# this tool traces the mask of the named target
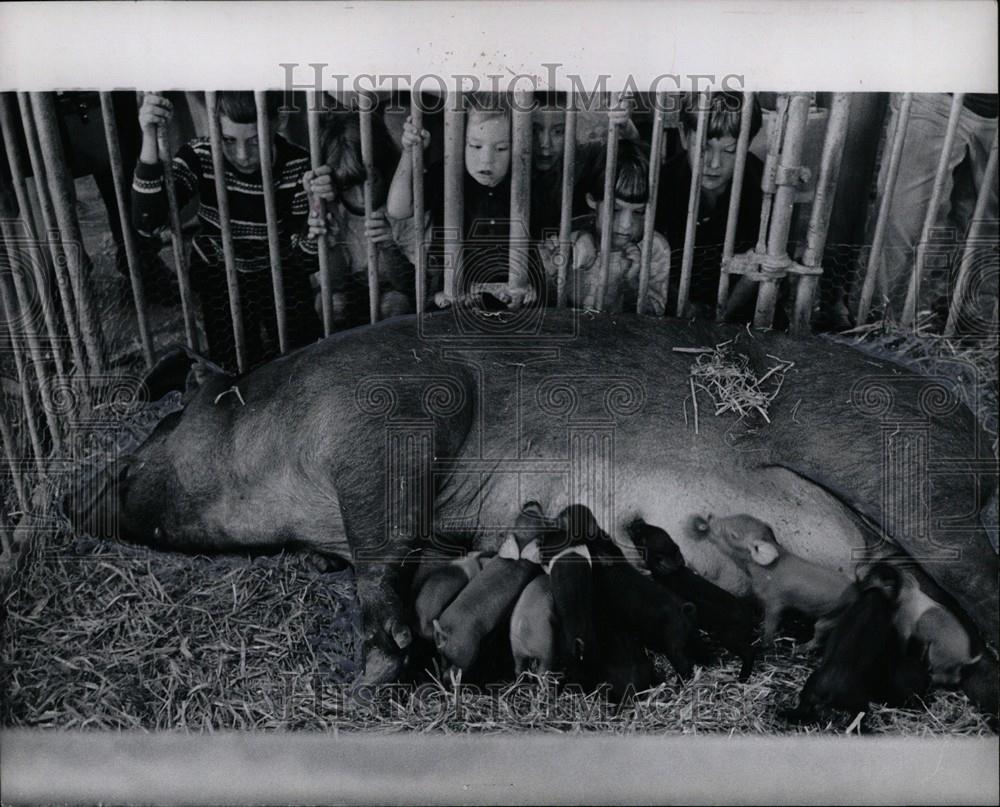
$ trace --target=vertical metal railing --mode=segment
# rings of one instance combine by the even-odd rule
[[[565,114],[563,163],[562,167],[559,236],[558,234],[559,247],[557,271],[557,294],[556,303],[559,308],[565,307],[567,294],[567,279],[571,261],[571,233],[573,209],[573,197],[576,166],[576,141],[577,115],[575,95],[571,93],[567,95],[567,106]]]
[[[411,150],[412,170],[412,188],[414,232],[415,275],[416,312],[419,316],[424,313],[427,293],[426,289],[427,279],[427,256],[424,234],[425,234],[424,159],[422,143]],[[423,112],[418,92],[413,92],[411,99],[411,121],[418,133],[423,131]]]
[[[359,94],[359,124],[362,158],[365,171],[365,178],[363,186],[363,200],[366,222],[371,221],[374,211],[374,198],[375,164],[372,129],[373,97],[368,93],[364,92]],[[378,322],[380,312],[379,289],[379,260],[378,249],[366,231],[365,241],[366,245],[367,275],[369,294],[370,322]]]
[[[272,279],[273,297],[276,318],[280,352],[285,353],[288,349],[287,321],[281,251],[278,227],[278,216],[275,195],[275,186],[272,157],[273,151],[273,142],[267,108],[267,94],[263,91],[255,91],[254,95],[257,111],[257,125],[261,176],[265,209],[267,237]]]
[[[648,195],[644,213],[644,225],[640,257],[640,271],[637,304],[637,313],[643,313],[645,297],[648,291],[653,249],[654,231],[659,189],[659,182],[661,170],[661,153],[663,141],[663,126],[665,97],[662,93],[654,96],[654,111],[650,149],[648,180],[647,185]],[[664,285],[669,289],[669,264]],[[668,262],[670,253],[668,248],[666,255]]]
[[[761,261],[761,270],[764,278],[759,281],[754,323],[756,327],[769,327],[773,324],[780,283],[789,262],[787,247],[797,187],[797,176],[792,176],[801,169],[801,161],[811,97],[806,93],[792,94],[788,107],[787,121],[779,161],[778,173],[781,180],[774,195],[768,233],[767,252]],[[773,272],[774,278],[766,277]]]
[[[697,221],[704,164],[704,154],[707,130],[707,117],[712,95],[706,91],[699,95],[697,115],[697,122],[694,142],[687,144],[688,149],[694,151],[694,158],[687,210],[687,214],[676,313],[678,317],[684,316],[688,301],[693,263]]]
[[[465,168],[464,163],[464,135],[465,115],[462,95],[458,93],[447,96],[444,118],[444,184],[444,295],[452,300],[455,295],[455,276],[461,273],[462,243],[464,224],[464,204],[463,195]]]
[[[317,244],[321,306],[324,336],[329,336],[333,328],[332,294],[331,285],[329,250],[326,234],[319,237]],[[307,125],[311,167],[314,172],[324,164],[321,152],[320,115],[325,111],[324,94],[318,91],[311,91],[309,98],[309,104],[307,112]],[[315,211],[322,222],[326,222],[326,201],[317,198]]]
[[[114,112],[112,96],[110,92],[100,92],[100,101],[107,148],[118,212],[136,313],[140,339],[147,368],[152,368],[154,361],[154,348],[149,326],[139,252],[131,224],[129,207],[127,201],[127,183],[125,170],[122,161],[119,134]]]
[[[514,94],[512,117],[511,177],[509,251],[510,258],[508,278],[508,287],[512,289],[525,289],[529,284],[529,245],[531,198],[532,131],[531,93],[519,91]]]
[[[807,271],[800,275],[792,321],[792,332],[799,334],[809,333],[815,293],[822,268],[822,260],[826,242],[840,168],[847,136],[850,105],[850,96],[847,92],[833,95],[825,136],[818,179],[807,232],[807,243],[801,264]]]
[[[214,184],[218,207],[220,233],[223,255],[238,372],[245,372],[247,365],[245,327],[243,317],[242,302],[235,259],[231,219],[220,123],[218,117],[218,97],[216,92],[210,91],[205,94],[207,118],[213,169]]]
[[[59,133],[58,121],[53,94],[32,92],[31,104],[46,170],[49,194],[52,201],[76,306],[76,314],[91,375],[101,375],[104,363],[102,338],[99,321],[96,317],[90,292],[89,278],[85,277],[81,233],[76,215],[73,179],[69,172]]]
[[[734,255],[736,232],[740,210],[747,158],[749,150],[755,98],[754,93],[746,91],[743,95],[740,129],[737,141],[737,148],[730,194],[717,299],[716,318],[721,321],[724,317],[728,297],[730,276],[727,268]]]
[[[599,257],[599,280],[596,298],[596,307],[598,311],[603,311],[609,281],[613,222],[615,206],[615,188],[616,182],[619,132],[614,118],[610,113],[614,106],[609,99],[609,118],[607,128],[606,154],[603,193],[602,219],[600,223],[601,234]],[[619,95],[618,102],[622,101]]]
[[[857,324],[863,324],[867,321],[874,292],[886,234],[893,196],[899,171],[913,97],[911,93],[904,93],[901,98],[899,110],[894,122],[895,128],[892,140],[888,165],[886,165],[884,183],[881,191],[882,195],[863,283],[857,314]]]
[[[941,203],[942,192],[946,181],[951,172],[951,153],[962,110],[964,94],[956,93],[953,97],[945,134],[931,194],[917,246],[915,261],[908,287],[901,320],[902,327],[911,327],[915,321],[920,284],[922,279],[927,249],[932,228],[936,222]]]
[[[978,194],[971,225],[964,246],[956,279],[944,335],[949,337],[955,334],[974,264],[974,253],[976,249],[987,249],[995,252],[996,247],[995,243],[984,245],[982,240],[990,197],[997,187],[998,171],[998,139],[999,131],[994,136],[989,156]],[[994,332],[997,324],[993,322]]]
[[[176,190],[173,161],[166,128],[160,125],[157,133],[158,155],[162,167],[164,188],[167,201],[168,219],[173,257],[178,284],[187,343],[193,350],[198,350],[197,332],[194,318],[192,292],[190,284],[190,269],[183,240],[182,225]]]

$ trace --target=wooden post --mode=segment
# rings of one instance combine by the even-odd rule
[[[929,202],[916,252],[915,264],[911,276],[903,311],[901,323],[904,327],[911,327],[915,324],[916,310],[926,253],[931,231],[937,219],[944,184],[951,171],[951,152],[963,106],[963,93],[957,93],[953,95],[949,118]]]
[[[30,506],[27,496],[15,439],[11,425],[7,417],[6,396],[0,391],[0,437],[2,441],[6,460],[10,470],[15,491],[21,510],[26,512]]]
[[[228,193],[225,180],[225,161],[223,151],[221,129],[218,117],[218,100],[217,93],[213,91],[206,91],[205,96],[210,145],[212,156],[213,174],[219,213],[219,221],[228,292],[238,369],[242,374],[247,368],[245,330],[243,319],[241,298],[236,267]]]
[[[717,300],[716,320],[723,321],[728,297],[729,283],[728,263],[733,257],[747,157],[749,150],[751,129],[755,100],[754,93],[746,91],[743,95],[740,130],[737,141],[737,150],[731,187],[725,234]]]
[[[881,258],[892,200],[898,175],[903,145],[905,139],[912,101],[912,93],[903,93],[898,114],[895,120],[895,128],[881,200],[857,313],[857,325],[866,324],[874,291],[878,268]]]
[[[610,272],[610,261],[614,210],[615,206],[615,183],[617,171],[618,128],[610,114],[612,108],[609,103],[609,119],[608,123],[603,195],[603,212],[600,224],[601,234],[599,258],[599,281],[596,304],[598,310],[603,312]]]
[[[332,333],[333,325],[332,299],[328,244],[325,235],[317,240],[320,289],[324,337]],[[315,171],[324,164],[321,152],[320,139],[320,115],[325,106],[322,102],[324,93],[313,90],[310,94],[310,105],[307,111],[308,136],[312,171]],[[326,200],[316,200],[317,212],[322,221],[326,222]]]
[[[444,117],[444,156],[445,160],[444,237],[445,264],[444,269],[444,295],[452,300],[455,295],[455,275],[461,271],[462,248],[464,235],[464,201],[463,197],[464,181],[464,113],[461,93],[448,97]]]
[[[128,266],[140,338],[147,368],[152,368],[154,361],[154,350],[147,315],[140,259],[130,218],[130,213],[126,199],[126,175],[122,161],[118,130],[114,110],[111,92],[100,92],[100,100],[106,140],[118,211]]]
[[[807,243],[802,263],[806,268],[821,269],[823,256],[846,139],[849,117],[850,93],[836,93],[833,97],[826,129],[819,176],[807,231]],[[812,308],[819,274],[802,274],[799,279],[792,328],[793,334],[808,334],[810,330]]]
[[[425,309],[427,290],[427,261],[424,224],[425,222],[424,157],[422,145],[411,149],[412,169],[412,189],[414,232],[414,248],[416,261],[415,277],[416,313],[422,315]],[[411,96],[411,122],[419,133],[423,128],[423,112],[419,99],[419,93],[413,92]]]

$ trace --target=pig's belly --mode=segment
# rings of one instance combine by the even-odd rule
[[[631,561],[638,563],[640,557],[626,536],[625,525],[637,516],[668,531],[680,547],[688,563],[694,570],[735,594],[749,593],[749,579],[731,560],[707,540],[696,537],[689,524],[693,515],[728,516],[746,512],[771,525],[779,542],[794,553],[821,565],[841,571],[846,578],[853,579],[857,550],[866,547],[866,538],[855,518],[841,502],[816,485],[783,468],[710,470],[689,466],[677,473],[662,468],[615,467],[613,502],[603,508],[579,494],[571,501],[566,484],[541,476],[524,475],[501,480],[490,488],[477,515],[477,548],[493,549],[506,528],[513,524],[520,502],[536,498],[549,516],[554,516],[565,506],[578,500],[588,504]]]

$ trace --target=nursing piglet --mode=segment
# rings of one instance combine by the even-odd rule
[[[480,552],[475,552],[449,562],[432,572],[423,579],[415,599],[414,608],[417,619],[419,634],[428,641],[433,641],[434,637],[433,621],[438,618],[461,591],[480,571],[489,557]]]
[[[749,577],[753,593],[764,608],[764,641],[766,645],[774,640],[783,613],[790,608],[812,619],[816,619],[828,613],[837,606],[843,592],[850,583],[842,574],[799,557],[779,545],[769,525],[749,515],[737,515],[727,518],[695,517],[693,524],[696,533],[708,538],[745,570]]]
[[[590,510],[581,505],[572,505],[560,514],[559,521],[570,533],[587,536],[587,545],[593,564],[593,596],[596,607],[612,615],[618,631],[628,631],[638,636],[645,647],[665,654],[676,672],[683,679],[691,678],[695,661],[700,661],[706,654],[698,636],[694,620],[695,606],[685,602],[629,564],[621,550],[599,526]]]
[[[626,527],[629,536],[637,548],[644,553],[645,561],[654,579],[686,602],[694,603],[696,611],[696,622],[699,628],[715,638],[728,650],[742,659],[739,681],[747,681],[752,671],[755,655],[752,645],[758,620],[756,610],[751,602],[737,597],[708,581],[687,567],[680,549],[666,531],[637,517]]]
[[[550,581],[547,575],[540,575],[531,580],[520,594],[510,618],[510,639],[516,674],[529,670],[540,675],[555,669],[556,659],[556,614]]]

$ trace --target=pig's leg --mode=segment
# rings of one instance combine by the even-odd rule
[[[362,637],[364,645],[364,670],[359,683],[374,684],[394,682],[401,676],[404,663],[404,652],[412,641],[411,631],[405,620],[403,603],[396,590],[398,571],[386,563],[355,564],[356,587],[362,618]]]
[[[781,618],[782,608],[780,603],[767,603],[765,606],[765,612],[763,624],[763,630],[762,645],[765,647],[772,645],[777,634]]]

